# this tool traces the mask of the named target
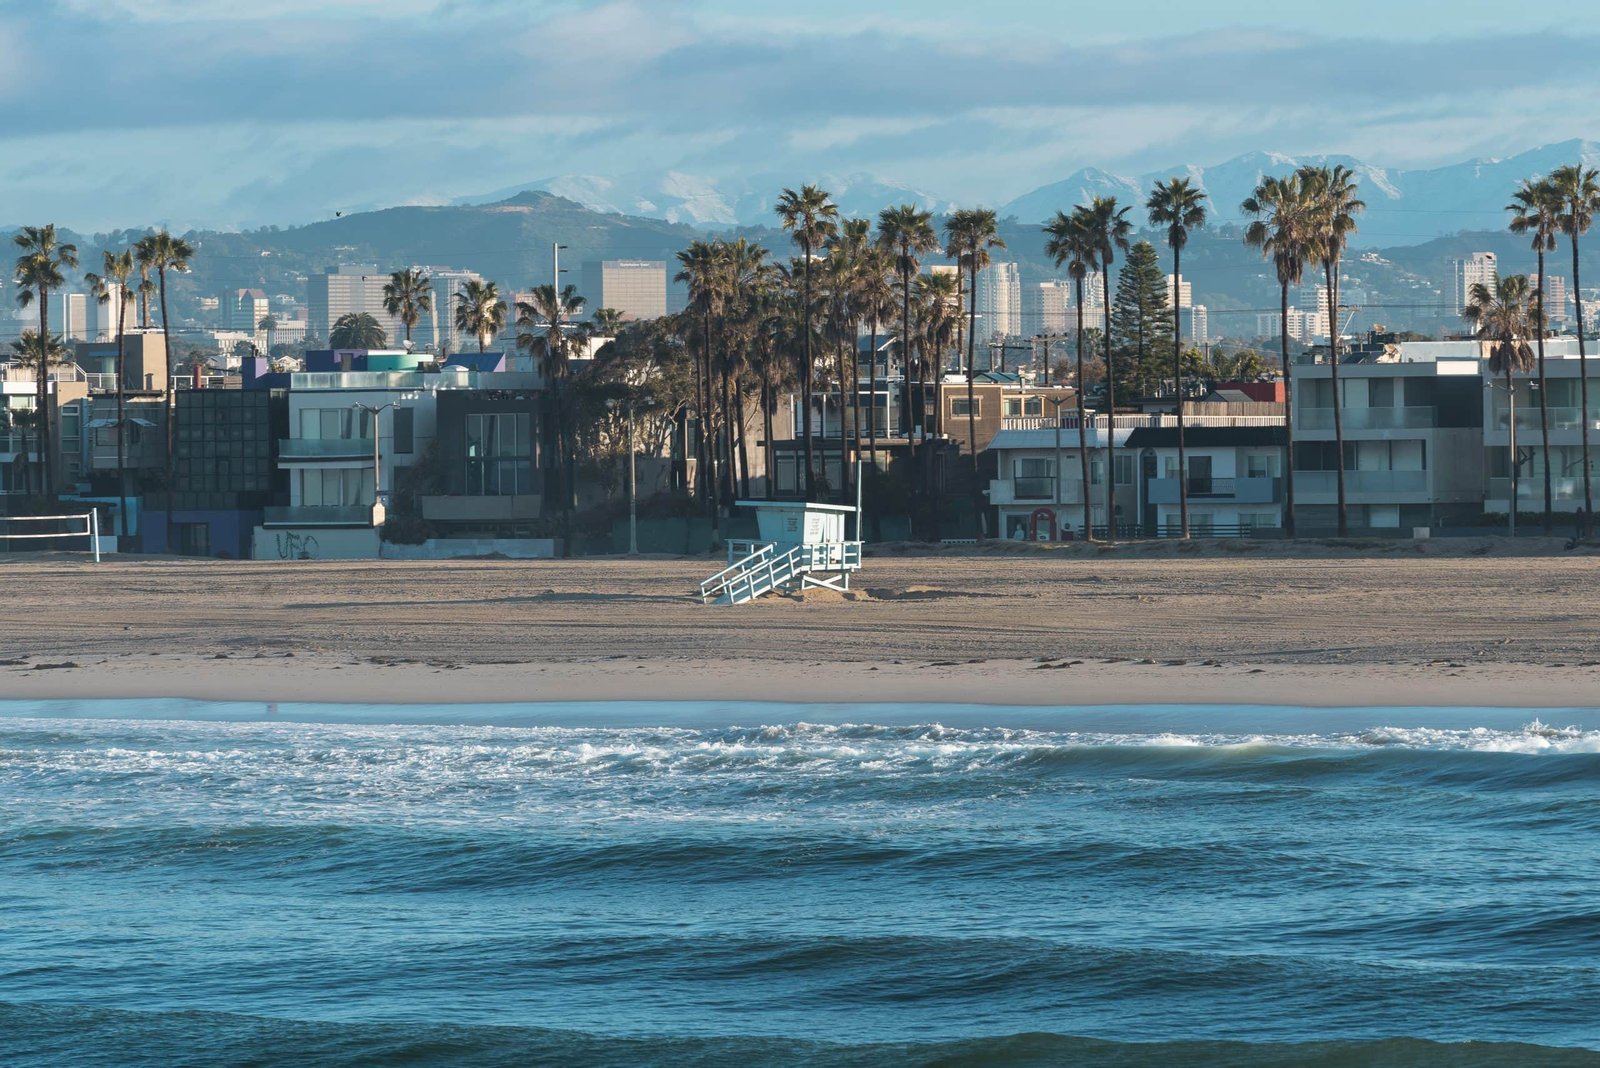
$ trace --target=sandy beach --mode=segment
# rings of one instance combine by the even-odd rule
[[[8,558],[0,633],[0,699],[179,697],[216,700],[422,703],[627,700],[767,700],[1086,705],[1129,703],[1574,706],[1600,705],[1600,637],[1594,621],[1600,556],[1548,542],[1457,541],[1344,546],[1211,544],[1044,550],[1015,546],[873,556],[849,598],[825,592],[734,607],[701,605],[692,592],[719,564],[709,559],[404,562],[245,562],[123,557],[94,566],[73,557]]]

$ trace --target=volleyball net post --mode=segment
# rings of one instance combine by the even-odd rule
[[[0,542],[18,540],[55,539],[85,537],[89,538],[92,557],[95,563],[101,563],[98,508],[92,508],[89,512],[80,514],[37,516],[0,516]],[[29,522],[77,522],[83,524],[81,528],[43,532],[17,533],[10,529],[11,524]]]

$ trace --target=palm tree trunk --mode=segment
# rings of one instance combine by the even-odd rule
[[[762,379],[762,408],[764,439],[764,456],[766,468],[767,486],[766,497],[771,500],[775,495],[776,449],[775,450],[773,417],[775,406],[774,389],[764,369]]]
[[[119,493],[119,521],[121,538],[128,538],[128,508],[125,448],[126,425],[125,408],[125,336],[124,332],[127,302],[120,293],[117,326],[116,395],[117,472]]]
[[[1536,311],[1537,349],[1543,479],[1543,534],[1548,537],[1553,535],[1553,500],[1550,452],[1546,366],[1544,301],[1545,287],[1545,254],[1542,244],[1538,251],[1538,269],[1539,275],[1538,306]]]
[[[810,501],[815,499],[814,437],[811,420],[813,361],[811,344],[812,294],[811,254],[810,240],[802,241],[803,265],[803,336],[802,340],[803,362],[801,381],[804,406],[803,443],[805,466],[805,500]]]
[[[859,322],[852,324],[847,355],[847,370],[850,381],[852,422],[850,436],[851,450],[857,462],[851,465],[851,483],[857,481],[859,466],[861,410],[860,395],[858,338],[859,334]],[[856,521],[858,540],[860,518],[858,514]]]
[[[1174,343],[1174,382],[1176,394],[1177,440],[1181,538],[1188,541],[1190,534],[1185,437],[1185,400],[1183,384],[1181,346],[1181,309],[1179,297],[1181,292],[1180,248],[1174,242],[1173,249],[1174,276],[1173,291]]]
[[[1342,417],[1342,394],[1340,386],[1336,309],[1333,295],[1336,277],[1336,262],[1330,259],[1324,265],[1329,304],[1330,330],[1330,371],[1332,388],[1333,418],[1337,458],[1336,481],[1336,494],[1337,504],[1336,521],[1337,535],[1342,538],[1348,536],[1348,519],[1343,448]]]
[[[842,338],[838,356],[839,410],[840,477],[838,490],[840,504],[847,503],[850,498],[849,487],[850,482],[847,437],[845,393],[847,388],[846,351],[844,341]]]
[[[738,427],[738,453],[740,473],[740,492],[742,499],[751,500],[750,463],[747,426],[747,404],[736,388]]]
[[[1079,454],[1081,469],[1081,485],[1084,537],[1086,541],[1093,542],[1092,515],[1089,489],[1090,485],[1090,464],[1087,433],[1087,411],[1085,401],[1084,358],[1083,348],[1085,329],[1083,318],[1084,282],[1082,277],[1075,279],[1077,305],[1076,310],[1076,403],[1080,441]]]
[[[877,406],[877,356],[878,324],[876,312],[874,312],[870,338],[869,391],[869,454],[874,473],[877,469],[877,449],[878,429],[876,420]]]
[[[970,285],[969,304],[969,318],[972,328],[967,331],[966,381],[968,406],[969,450],[971,458],[973,485],[972,499],[978,528],[977,537],[980,543],[985,540],[987,514],[982,495],[980,460],[976,444],[975,365],[976,281],[976,262],[969,266]],[[1059,420],[1059,407],[1056,414]]]
[[[1104,290],[1107,295],[1104,305],[1104,350],[1106,369],[1107,403],[1106,482],[1106,507],[1107,541],[1114,544],[1116,540],[1114,448],[1115,444],[1114,426],[1115,412],[1115,379],[1111,339],[1111,333],[1109,265],[1103,263],[1101,268]]]
[[[1286,536],[1292,539],[1296,536],[1295,513],[1293,415],[1292,378],[1288,349],[1288,281],[1280,281],[1281,301],[1280,357],[1285,389],[1285,426],[1286,438],[1284,490],[1285,502],[1284,528]],[[1343,466],[1341,456],[1338,462]]]
[[[174,507],[176,486],[174,441],[177,418],[175,370],[171,340],[167,296],[165,266],[158,268],[160,308],[167,365],[166,474],[166,552],[174,553]]]
[[[1571,236],[1573,272],[1573,292],[1577,317],[1577,330],[1580,360],[1580,400],[1582,407],[1581,429],[1582,463],[1584,490],[1584,513],[1583,532],[1585,539],[1593,534],[1593,508],[1590,448],[1589,440],[1591,419],[1588,398],[1588,383],[1587,360],[1579,274],[1579,245],[1577,235],[1575,231]]]
[[[55,487],[50,412],[49,367],[50,342],[48,304],[49,290],[41,285],[38,290],[41,350],[36,375],[36,403],[35,442],[39,455],[40,483],[40,496],[51,496]]]
[[[911,280],[910,271],[902,271],[903,300],[902,330],[898,345],[902,361],[904,389],[904,423],[902,430],[907,438],[911,463],[914,492],[916,471],[915,464],[917,453],[913,431],[915,424],[915,371],[910,340],[910,316],[909,312]]]
[[[1519,467],[1517,455],[1515,396],[1510,360],[1505,373],[1508,395],[1508,404],[1509,410],[1508,431],[1510,474],[1510,497],[1508,509],[1508,527],[1510,536],[1514,538],[1516,534],[1516,525],[1519,500]]]

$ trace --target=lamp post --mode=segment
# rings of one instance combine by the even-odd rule
[[[377,510],[381,504],[381,471],[379,425],[379,414],[387,409],[396,408],[401,404],[415,399],[416,393],[408,392],[402,394],[392,401],[379,405],[373,405],[360,402],[355,402],[350,406],[354,409],[364,411],[370,414],[372,421],[374,491],[374,526],[379,525],[377,519]]]

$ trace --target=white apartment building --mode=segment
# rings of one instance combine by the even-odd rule
[[[1497,292],[1498,270],[1496,253],[1483,251],[1473,253],[1465,258],[1453,262],[1453,311],[1458,312],[1467,305],[1471,288],[1475,284],[1485,284],[1491,292]]]
[[[975,327],[979,339],[993,339],[1021,335],[1022,331],[1022,293],[1019,264],[1012,262],[995,262],[977,274],[977,292],[978,320]]]
[[[1176,306],[1181,309],[1190,307],[1193,302],[1193,290],[1192,283],[1179,275],[1166,274],[1165,278],[1167,290],[1167,299],[1169,308],[1176,302]]]
[[[1069,311],[1072,307],[1073,286],[1071,280],[1046,280],[1037,284],[1042,330],[1046,333],[1066,333],[1069,328]],[[1070,324],[1075,327],[1075,317]]]

